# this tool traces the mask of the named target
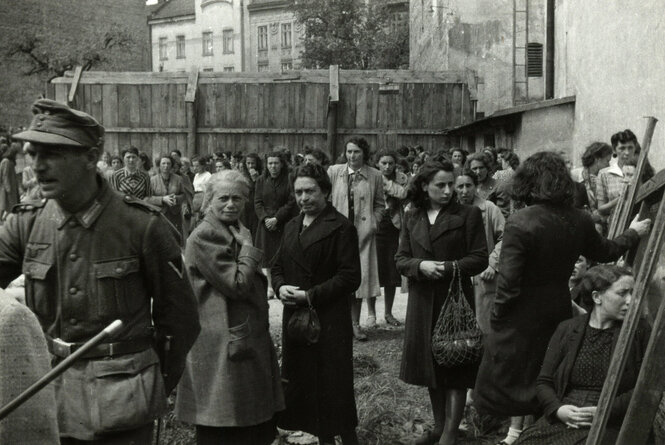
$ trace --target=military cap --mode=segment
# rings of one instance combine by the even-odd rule
[[[90,115],[81,111],[73,109],[66,105],[49,99],[39,99],[33,105],[32,110],[34,117],[28,129],[12,136],[19,140],[50,145],[65,145],[79,147],[97,147],[101,148],[103,144],[104,128]]]

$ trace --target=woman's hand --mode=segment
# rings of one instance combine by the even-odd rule
[[[443,276],[444,270],[445,269],[444,262],[440,262],[427,260],[425,260],[420,263],[419,268],[420,270],[426,278],[434,280],[439,279]]]
[[[245,246],[252,246],[251,232],[247,231],[242,231],[238,230],[235,226],[229,225],[229,229],[234,238],[240,245]]]
[[[630,224],[629,229],[632,229],[636,231],[641,238],[648,233],[650,229],[651,225],[651,219],[647,218],[638,222],[639,216],[638,214]]]
[[[306,291],[300,289],[299,287],[291,285],[282,285],[279,289],[279,295],[280,299],[284,304],[288,306],[303,305],[307,303]]]
[[[175,195],[171,195],[166,195],[162,197],[162,203],[163,203],[170,207],[176,205],[176,200]]]
[[[269,231],[273,231],[276,228],[277,224],[277,218],[275,217],[271,217],[273,218],[267,218],[264,220],[264,224]]]
[[[577,407],[573,405],[563,405],[557,410],[556,414],[560,421],[568,426],[568,427],[573,428],[590,427],[596,412],[597,407]]]
[[[496,274],[496,271],[490,266],[489,266],[480,274],[480,278],[485,281],[489,281],[493,280]]]

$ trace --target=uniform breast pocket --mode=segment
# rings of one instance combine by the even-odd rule
[[[53,274],[53,264],[34,261],[34,260],[24,262],[22,271],[25,276],[25,283],[26,303],[39,317],[47,317],[53,313],[53,306],[50,300],[56,298],[56,290],[53,284],[53,280],[49,273]]]
[[[103,317],[120,317],[134,313],[145,303],[145,294],[139,272],[140,264],[138,257],[127,257],[129,258],[116,259],[93,263],[99,316]]]

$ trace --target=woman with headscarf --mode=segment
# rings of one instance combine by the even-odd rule
[[[265,298],[267,282],[260,269],[263,252],[253,246],[250,231],[239,222],[250,188],[246,179],[240,172],[228,170],[216,174],[206,183],[207,209],[203,220],[192,233],[186,245],[185,260],[188,275],[199,304],[201,333],[188,355],[185,370],[178,387],[175,410],[177,419],[196,425],[197,445],[239,444],[266,445],[272,443],[276,436],[275,414],[285,408],[276,353],[269,331],[269,308]]]

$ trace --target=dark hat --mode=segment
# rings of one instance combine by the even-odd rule
[[[103,147],[104,128],[94,118],[86,113],[73,109],[66,105],[49,99],[39,99],[33,105],[32,110],[34,117],[28,129],[12,136],[13,138],[25,141],[51,145],[64,145],[80,147]]]

